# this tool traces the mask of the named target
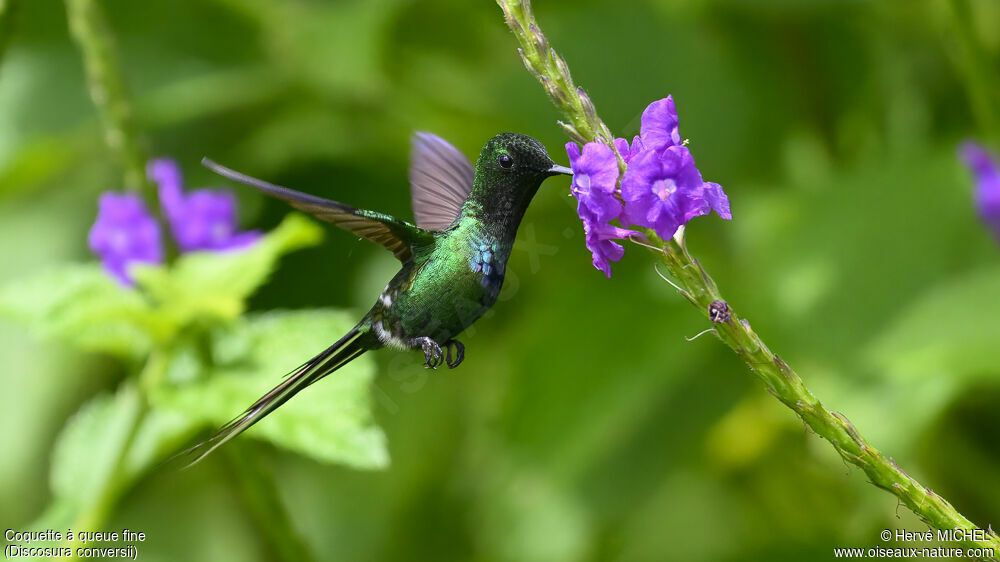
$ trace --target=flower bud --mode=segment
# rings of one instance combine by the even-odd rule
[[[581,101],[582,109],[586,117],[588,122],[592,123],[597,120],[596,108],[595,108],[593,103],[582,87],[577,87],[577,95]]]
[[[584,146],[588,141],[571,125],[562,121],[557,121],[557,123],[563,130],[566,135],[572,140]]]
[[[571,74],[568,66],[564,59],[552,50],[551,54],[557,68],[559,72],[567,84],[571,84],[572,82]]]
[[[558,104],[563,105],[568,105],[568,100],[563,90],[553,83],[549,77],[544,75],[539,75],[538,77],[549,96]]]
[[[537,78],[541,78],[538,72],[536,71],[532,62],[528,56],[521,47],[517,49],[517,50],[526,68],[531,74]]]
[[[515,35],[519,37],[523,36],[525,31],[520,21],[514,16],[512,12],[505,8],[504,12],[505,18],[505,22]]]
[[[546,37],[541,32],[538,27],[533,24],[529,24],[529,37],[531,38],[533,45],[538,53],[542,58],[549,56],[549,45]]]

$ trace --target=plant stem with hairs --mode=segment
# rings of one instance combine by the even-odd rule
[[[969,533],[968,546],[993,549],[986,559],[995,560],[1000,551],[1000,539],[995,532],[981,529],[964,517],[946,500],[918,482],[877,449],[871,446],[846,417],[825,407],[790,366],[770,350],[745,319],[741,318],[724,299],[714,280],[686,248],[682,228],[672,239],[664,240],[648,229],[642,229],[649,243],[633,240],[652,250],[674,280],[669,282],[710,321],[719,339],[741,357],[770,393],[791,409],[815,432],[830,442],[842,458],[863,470],[873,484],[893,494],[926,523],[938,529],[960,529]],[[529,71],[538,78],[546,92],[569,122],[560,124],[573,141],[584,143],[598,141],[614,149],[612,134],[598,116],[591,100],[572,82],[567,63],[552,48],[538,26],[527,0],[498,0],[506,21],[520,44],[519,51]],[[619,157],[619,168],[624,171],[624,163]]]
[[[132,108],[114,49],[112,35],[97,0],[66,0],[67,14],[70,31],[82,54],[90,97],[99,111],[107,145],[118,157],[124,170],[124,187],[130,190],[143,192],[148,186],[145,172],[146,156],[134,124]]]

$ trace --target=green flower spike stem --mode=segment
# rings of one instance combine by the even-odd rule
[[[148,185],[145,172],[147,156],[141,146],[133,121],[133,114],[126,88],[115,53],[112,35],[97,0],[66,0],[69,28],[82,53],[90,96],[100,113],[107,145],[118,157],[124,169],[124,187],[133,191],[143,191]]]
[[[10,41],[13,30],[13,22],[17,6],[17,0],[0,0],[0,62]]]
[[[889,458],[870,445],[845,416],[826,409],[789,365],[771,351],[746,321],[729,306],[712,278],[685,247],[682,228],[672,240],[662,240],[650,230],[643,231],[650,243],[641,242],[656,254],[676,283],[670,283],[710,320],[718,337],[746,362],[752,372],[762,381],[769,392],[791,409],[815,432],[830,442],[842,458],[862,469],[873,484],[891,493],[929,525],[941,530],[962,529],[975,539],[964,541],[968,546],[993,549],[993,555],[984,559],[995,560],[1000,553],[1000,539],[995,532],[982,530],[959,513],[949,502],[912,478]],[[521,47],[519,51],[528,68],[541,82],[548,95],[570,122],[561,124],[572,140],[582,143],[597,141],[614,148],[612,135],[597,114],[591,101],[573,83],[566,63],[551,47],[538,25],[527,0],[497,0]],[[625,164],[619,159],[620,169]]]
[[[518,50],[526,67],[542,84],[548,95],[568,119],[568,123],[558,122],[569,137],[576,142],[583,143],[593,140],[599,140],[613,147],[613,137],[607,126],[598,118],[595,108],[583,91],[574,85],[567,63],[549,44],[537,25],[528,1],[499,1],[507,24],[519,39],[521,46]]]

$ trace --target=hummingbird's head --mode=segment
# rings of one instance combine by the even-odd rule
[[[511,133],[502,133],[489,140],[483,148],[477,161],[473,188],[470,194],[470,209],[474,209],[479,218],[507,235],[513,237],[527,207],[543,181],[550,176],[561,174],[572,174],[571,169],[555,164],[539,141],[526,135]]]
[[[493,137],[483,148],[477,162],[477,175],[494,178],[503,183],[532,185],[536,188],[541,181],[550,176],[562,174],[572,175],[572,171],[566,167],[558,165],[551,159],[543,145],[537,140],[529,136],[515,133],[503,133]]]

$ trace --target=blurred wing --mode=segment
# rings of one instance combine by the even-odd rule
[[[409,174],[412,202],[416,223],[420,228],[437,231],[449,227],[459,216],[461,209],[473,187],[474,175],[473,166],[463,154],[442,138],[427,132],[418,132],[414,135]]]
[[[269,183],[235,171],[204,158],[201,163],[214,172],[229,179],[258,189],[269,195],[283,200],[298,209],[346,230],[358,236],[366,238],[381,245],[390,251],[403,263],[412,259],[414,246],[433,243],[433,234],[415,226],[385,214],[357,208],[335,201],[307,194]]]

